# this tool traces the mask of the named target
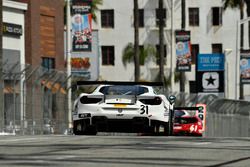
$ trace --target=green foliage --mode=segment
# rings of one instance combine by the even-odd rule
[[[99,10],[98,6],[103,4],[103,0],[92,0],[91,9],[92,18],[94,22],[97,22],[96,10],[97,12]]]
[[[227,9],[228,7],[231,8],[237,8],[241,10],[243,10],[244,4],[245,1],[247,3],[248,0],[223,0],[224,4],[224,9]]]
[[[171,76],[169,75],[168,77],[164,76],[164,84],[166,87],[170,87],[171,85]],[[174,75],[174,82],[176,83],[180,81],[181,73],[180,72],[176,72],[175,70]],[[160,82],[161,81],[160,77],[160,73],[158,71],[158,73],[154,80],[156,82]],[[186,80],[186,79],[187,78],[183,79]]]
[[[143,48],[140,48],[139,53],[139,57],[140,65],[144,65],[146,60],[151,57],[155,58],[156,56],[156,51],[155,47],[149,44],[146,45],[145,44]],[[131,43],[129,43],[123,50],[122,57],[122,61],[124,66],[126,67],[128,63],[130,63],[134,62],[134,45]]]

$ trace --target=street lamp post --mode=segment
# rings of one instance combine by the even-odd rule
[[[174,55],[175,48],[174,41],[175,43],[174,36],[174,0],[171,0],[171,59],[170,63],[171,62],[170,68],[171,84],[171,90],[173,93],[175,89],[174,84],[175,83],[174,80],[174,69],[175,61],[174,57],[175,53]]]
[[[67,81],[67,87],[68,93],[67,91],[68,99],[68,127],[69,129],[72,128],[72,120],[71,116],[72,108],[72,104],[71,99],[72,95],[70,87],[71,87],[71,55],[71,19],[70,8],[70,4],[71,0],[67,0],[67,38],[67,47],[66,51],[67,55],[67,78],[70,78]]]
[[[225,98],[229,98],[229,80],[228,77],[229,79],[228,71],[229,73],[228,69],[229,70],[228,66],[228,62],[227,59],[228,61],[227,55],[229,55],[232,51],[232,49],[224,49],[224,54],[225,58],[224,61],[225,75],[225,91],[224,89],[225,94]]]
[[[240,83],[240,78],[238,74],[240,73],[239,71],[240,65],[239,67],[240,51],[240,39],[239,41],[240,35],[240,27],[241,25],[250,21],[250,17],[248,17],[239,21],[237,21],[236,36],[236,62],[235,79],[235,99],[238,99],[238,94],[238,89],[241,89],[242,85],[243,86],[241,82]],[[244,98],[240,96],[244,96],[242,95],[240,95],[239,97],[242,98]]]
[[[3,77],[2,69],[3,71],[3,66],[2,59],[3,55],[2,50],[2,18],[3,8],[2,4],[3,6],[3,2],[4,1],[0,0],[0,132],[4,130],[4,104],[3,100],[4,94],[3,89],[4,91],[3,85],[4,87],[4,81],[2,75]]]

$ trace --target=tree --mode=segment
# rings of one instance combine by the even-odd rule
[[[3,4],[2,0],[0,0],[0,131],[3,131],[4,125],[4,110],[3,95],[4,97],[3,87],[4,83],[3,85],[4,80],[3,82],[3,76],[2,78],[3,72],[2,74],[3,69],[2,56],[3,58],[2,51],[2,14],[3,10],[1,9],[3,9],[2,2]]]
[[[140,47],[139,54],[139,59],[140,65],[144,65],[148,59],[149,60],[151,57],[155,61],[159,58],[159,54],[157,54],[156,49],[153,45],[148,44],[141,48]],[[123,49],[122,56],[122,61],[124,66],[126,67],[128,63],[132,63],[134,60],[134,45],[131,43],[130,43]],[[164,76],[163,81],[166,88],[170,87],[171,83],[171,76],[167,77]],[[180,73],[178,72],[176,72],[174,73],[175,83],[180,81]],[[158,73],[154,79],[154,81],[162,81],[162,79],[160,77],[160,72],[158,72]]]
[[[103,1],[104,0],[92,0],[91,9],[92,18],[94,22],[97,22],[97,18],[96,13],[99,9],[98,6],[101,5],[102,5]]]
[[[182,9],[181,16],[181,29],[184,30],[185,30],[186,24],[186,15],[185,11],[186,7],[186,0],[181,0],[181,11]],[[180,72],[180,92],[185,92],[185,72]]]
[[[160,57],[159,65],[159,69],[160,81],[163,82],[164,82],[164,30],[163,32],[164,27],[163,10],[163,0],[159,0],[159,48],[160,46],[159,53],[159,59]]]
[[[247,16],[250,17],[250,1],[248,0],[223,0],[224,2],[224,9],[231,8],[236,8],[240,10],[240,19],[242,20],[244,17],[244,6],[246,3],[247,12]],[[240,44],[241,48],[243,48],[244,34],[244,30],[243,25],[241,25],[240,30]],[[244,92],[242,83],[240,83],[240,97],[238,98],[243,99],[243,93],[244,95],[243,90]],[[248,28],[249,36],[248,35],[249,46],[250,48],[250,24],[248,24]]]
[[[235,9],[235,8],[240,10],[240,19],[242,20],[244,17],[244,3],[248,1],[249,0],[223,0],[224,4],[224,9],[227,10],[225,9],[230,8]],[[244,32],[243,25],[241,25],[240,32],[241,30],[240,34],[241,38],[240,39],[240,45],[242,49],[243,47],[243,42],[244,40],[243,35],[244,37]],[[250,10],[250,6],[248,9]],[[247,3],[250,4],[250,2]],[[250,14],[250,13],[248,14],[249,16]],[[250,31],[250,28],[249,29]]]
[[[134,66],[135,64],[134,71],[134,75],[135,79],[134,77],[135,82],[138,82],[140,79],[140,72],[139,55],[139,13],[138,4],[138,0],[134,0]]]
[[[147,59],[151,57],[154,58],[156,57],[156,50],[154,46],[147,44],[149,45],[145,45],[143,48],[139,49],[139,65],[144,65]],[[134,46],[132,43],[129,43],[123,50],[122,57],[122,61],[124,66],[126,67],[128,63],[132,63],[134,60],[134,54],[135,56],[134,51],[135,51]]]

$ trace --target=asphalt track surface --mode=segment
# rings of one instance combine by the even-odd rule
[[[45,166],[52,167],[83,167],[139,167],[153,167],[157,166],[162,167],[233,167],[250,167],[250,138],[216,138],[194,137],[177,137],[147,136],[125,135],[112,135],[102,134],[97,136],[52,135],[42,136],[0,136],[0,167],[19,167],[23,166],[28,167],[41,167]]]

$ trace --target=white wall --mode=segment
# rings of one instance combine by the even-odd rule
[[[232,49],[232,52],[226,56],[229,65],[228,68],[228,84],[226,83],[228,98],[235,98],[236,88],[235,72],[236,70],[236,24],[240,17],[239,11],[230,9],[226,10],[223,14],[223,21],[222,26],[213,27],[210,22],[211,16],[211,7],[222,7],[222,1],[218,0],[190,0],[186,2],[186,30],[191,30],[191,44],[199,44],[200,53],[211,53],[212,49],[211,47],[212,43],[222,43],[223,49]],[[134,67],[133,63],[129,64],[126,69],[123,65],[121,59],[122,55],[122,51],[128,42],[134,42],[133,15],[133,0],[122,0],[103,0],[103,4],[99,9],[114,9],[115,15],[115,29],[103,29],[100,25],[100,13],[97,14],[98,18],[98,25],[93,26],[99,29],[100,45],[115,45],[115,66],[102,66],[100,62],[100,74],[102,79],[109,80],[133,80],[134,71]],[[139,0],[139,8],[144,8],[144,19],[145,27],[139,30],[140,34],[139,38],[140,44],[149,43],[154,45],[158,44],[158,29],[155,25],[155,9],[158,8],[158,0]],[[168,73],[171,65],[170,57],[171,57],[171,0],[164,0],[165,8],[167,8],[167,25],[164,30],[164,35],[167,46],[167,60],[166,73]],[[189,27],[188,8],[190,7],[198,7],[200,12],[200,25],[197,27]],[[174,0],[174,29],[181,29],[181,0]],[[153,78],[150,72],[153,69],[157,70],[158,66],[154,63],[150,62],[150,63],[141,68],[141,78],[149,80]],[[186,72],[186,77],[190,80],[195,80],[195,67],[193,64],[191,72]],[[189,82],[186,82],[186,92],[189,92]],[[176,84],[175,89],[177,92],[179,89],[179,84]]]
[[[21,3],[5,0],[3,0],[3,22],[21,25],[23,30],[23,32],[22,36],[19,37],[21,38],[15,38],[8,36],[3,36],[3,48],[16,50],[20,50],[20,64],[25,64],[25,37],[25,28],[24,11],[27,10],[27,4]]]
[[[24,11],[27,10],[27,4],[23,3],[15,2],[7,0],[3,0],[3,22],[21,25],[23,30],[23,32],[21,36],[19,38],[8,36],[3,35],[3,49],[8,49],[20,51],[20,63],[22,66],[22,70],[25,66],[24,67],[25,61],[25,20]],[[20,84],[20,104],[24,104],[25,102],[25,98],[23,98],[23,82],[25,78],[22,78]],[[20,117],[21,115],[21,120],[23,120],[25,114],[22,106],[21,105]]]

